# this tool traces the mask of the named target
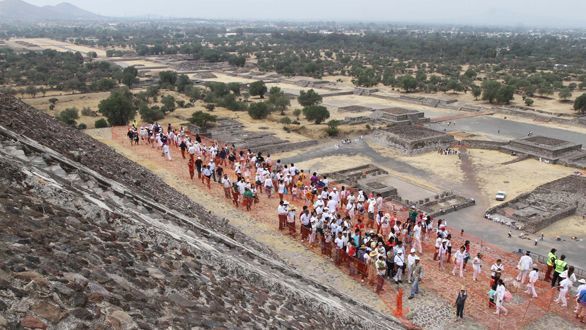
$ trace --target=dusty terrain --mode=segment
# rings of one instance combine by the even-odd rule
[[[17,111],[2,105],[0,124],[27,135],[51,146],[53,150],[11,131],[3,130],[0,180],[3,191],[0,211],[2,218],[0,252],[2,256],[0,283],[10,294],[2,299],[0,323],[9,327],[55,328],[105,325],[113,329],[184,327],[254,327],[321,328],[333,326],[356,328],[403,328],[399,323],[344,295],[296,272],[269,249],[243,234],[224,220],[209,213],[142,167],[125,159],[107,147],[77,131],[70,131],[50,118],[21,104]],[[328,277],[329,283],[337,277]],[[38,208],[40,199],[44,207]]]
[[[11,47],[17,49],[37,50],[48,49],[52,49],[61,52],[80,52],[85,55],[90,52],[96,52],[99,58],[106,58],[106,50],[99,48],[80,45],[76,45],[72,43],[45,38],[12,38],[7,41],[6,44]],[[30,44],[32,45],[25,45]]]

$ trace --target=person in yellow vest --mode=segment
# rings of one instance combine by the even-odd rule
[[[557,251],[554,247],[549,253],[547,257],[547,269],[544,280],[547,281],[552,281],[551,277],[555,261],[557,260],[557,257],[555,253],[557,252]]]
[[[565,255],[561,255],[561,257],[555,261],[554,266],[554,271],[551,286],[554,287],[558,285],[561,279],[560,275],[563,272],[568,268],[568,264],[565,260]]]

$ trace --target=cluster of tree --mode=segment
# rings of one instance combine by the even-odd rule
[[[317,124],[324,122],[325,120],[329,118],[330,114],[326,107],[320,105],[323,99],[321,95],[320,95],[312,89],[305,91],[301,91],[298,100],[299,104],[303,106],[302,112],[304,116],[307,120],[312,121]]]
[[[86,62],[80,53],[62,52],[51,50],[46,50],[39,52],[16,53],[9,49],[0,49],[0,84],[13,84],[19,86],[29,86],[26,92],[33,96],[40,94],[49,89],[86,92],[91,91],[109,91],[117,86],[116,78],[122,76],[122,71],[118,66],[105,62]],[[44,86],[42,89],[34,86]]]

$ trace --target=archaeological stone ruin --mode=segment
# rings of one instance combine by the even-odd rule
[[[377,130],[370,135],[378,144],[395,148],[407,153],[413,153],[429,151],[447,147],[456,141],[454,137],[445,133],[424,127],[412,125],[399,125],[391,127]]]
[[[561,219],[577,214],[586,215],[586,177],[574,175],[571,175],[545,184],[528,193],[525,193],[507,202],[501,204],[486,211],[486,218],[530,233],[535,233]]]
[[[279,138],[273,133],[248,131],[244,129],[244,125],[234,119],[220,118],[214,124],[214,126],[201,133],[213,139],[230,145],[234,145],[238,148],[247,148],[257,152],[274,153],[285,152],[318,144],[316,140],[311,140],[299,142],[292,142]],[[195,125],[188,125],[191,132],[200,132],[200,129]]]

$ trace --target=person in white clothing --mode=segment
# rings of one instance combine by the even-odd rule
[[[478,276],[481,272],[482,266],[482,257],[481,253],[478,253],[476,257],[474,258],[472,263],[473,271],[473,280],[477,282]]]
[[[171,157],[169,146],[168,144],[164,144],[163,147],[163,153],[166,159],[170,161],[172,160]]]
[[[566,296],[572,283],[570,279],[569,278],[565,278],[560,282],[559,289],[559,293],[558,297],[554,300],[557,304],[561,302],[561,306],[563,307],[567,307],[567,301]]]
[[[410,253],[407,257],[407,277],[408,283],[411,283],[412,282],[411,278],[412,268],[414,266],[416,258],[418,258],[416,254],[416,250],[417,249],[413,248],[410,251]]]
[[[417,222],[413,229],[413,232],[414,246],[417,252],[418,253],[422,253],[421,235],[422,231],[421,223],[419,222]]]
[[[538,297],[535,289],[535,284],[539,278],[538,268],[533,266],[533,270],[529,273],[528,278],[529,281],[527,285],[527,290],[525,291],[527,294],[531,294],[533,298],[537,298]]]
[[[496,295],[495,299],[496,305],[496,310],[495,314],[499,315],[502,310],[506,316],[508,314],[508,310],[504,307],[504,298],[506,291],[506,289],[504,283],[502,279],[498,279],[498,284],[496,290]]]
[[[397,269],[397,271],[394,277],[394,281],[398,284],[398,283],[402,282],[402,274],[404,266],[404,259],[402,250],[398,250],[394,258],[394,262]]]
[[[459,276],[463,278],[463,271],[464,259],[466,255],[464,246],[461,246],[459,250],[454,254],[454,266],[452,271],[452,275],[456,276],[456,270],[459,269]]]
[[[447,257],[447,250],[448,252],[447,245],[447,240],[443,240],[440,245],[438,255],[439,265],[439,269],[442,270],[445,268],[444,265],[446,261]]]
[[[520,258],[517,268],[519,269],[519,272],[516,279],[523,284],[533,265],[533,261],[530,255],[530,251],[526,251],[525,255]]]
[[[576,294],[576,298],[579,298],[580,294],[580,293],[582,290],[586,290],[586,279],[581,279],[578,281],[580,284],[577,289]],[[577,303],[574,312],[575,313],[579,316],[578,312],[580,311],[581,304],[579,303]]]

